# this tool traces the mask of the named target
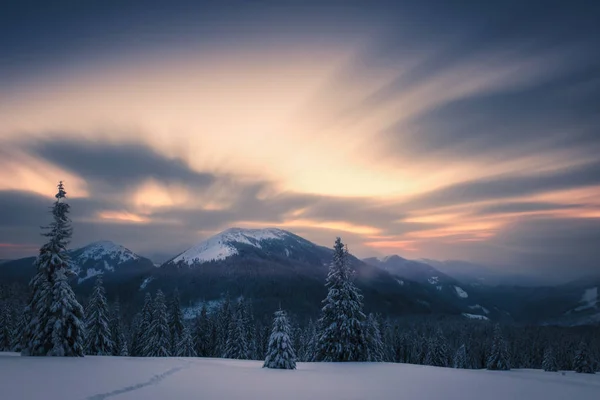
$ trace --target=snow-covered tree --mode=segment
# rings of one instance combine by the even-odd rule
[[[238,302],[236,311],[240,319],[242,332],[244,335],[248,350],[249,359],[253,359],[257,358],[255,331],[254,320],[251,302],[247,300],[242,297]]]
[[[150,293],[146,293],[144,303],[137,328],[132,346],[133,356],[149,356],[145,352],[149,338],[149,329],[152,322],[153,312],[153,306],[154,304]]]
[[[217,316],[217,324],[215,328],[217,335],[216,352],[221,358],[226,351],[229,335],[229,329],[233,315],[229,294],[227,294],[221,306]]]
[[[170,350],[170,334],[167,317],[167,310],[165,297],[162,291],[158,289],[153,306],[152,319],[148,331],[147,338],[144,349],[144,354],[149,357],[167,357],[171,355]]]
[[[191,336],[189,328],[185,327],[182,332],[180,340],[176,347],[176,352],[175,354],[179,357],[196,357],[197,355],[194,347],[194,343]]]
[[[309,318],[309,321],[303,333],[303,338],[302,353],[298,355],[300,361],[310,361],[314,360],[317,339],[316,326],[313,320]]]
[[[594,370],[593,361],[590,355],[588,347],[586,343],[583,340],[580,344],[573,361],[573,368],[575,372],[580,373],[584,373],[595,374]]]
[[[66,194],[62,180],[58,186],[58,191],[52,211],[53,221],[42,236],[48,237],[48,242],[43,245],[35,262],[37,273],[30,282],[31,296],[25,311],[28,318],[25,330],[25,347],[22,352],[23,355],[38,356],[83,356],[84,322],[84,310],[78,302],[68,281],[69,277],[72,273],[69,268],[69,261],[66,249],[72,234],[72,230],[68,216],[70,206],[65,202]]]
[[[20,313],[16,318],[16,322],[13,327],[11,345],[11,351],[17,352],[21,352],[25,345],[25,332],[24,332],[27,322],[27,318],[24,313]]]
[[[11,346],[13,330],[12,316],[9,307],[8,303],[0,303],[0,351],[11,351]]]
[[[296,356],[290,336],[290,327],[285,312],[279,309],[275,314],[272,331],[269,339],[269,343],[266,357],[262,368],[285,369],[296,369]]]
[[[542,367],[545,371],[550,372],[554,372],[558,371],[558,367],[556,359],[552,347],[551,348],[550,346],[545,349],[544,354],[544,358],[542,363]]]
[[[169,312],[168,319],[170,334],[171,354],[176,354],[176,348],[181,339],[184,327],[183,323],[184,319],[180,304],[180,297],[178,289],[176,288],[173,294],[173,296],[169,305]]]
[[[349,263],[348,251],[339,237],[335,241],[333,263],[331,264],[327,278],[326,285],[328,292],[319,322],[318,340],[315,357],[316,361],[342,362],[347,361],[366,361],[368,354],[366,342],[362,324],[366,316],[362,313],[362,295],[352,282],[352,273]]]
[[[438,329],[431,337],[428,342],[426,355],[425,360],[425,364],[428,365],[442,367],[449,367],[449,359],[448,348],[446,340],[440,329]]]
[[[121,347],[118,356],[122,356],[125,357],[129,356],[129,352],[126,339],[124,339],[121,343]]]
[[[374,315],[371,312],[368,316],[366,323],[366,328],[365,330],[368,353],[368,357],[367,361],[376,362],[382,362],[384,354],[383,348],[383,344],[378,322]]]
[[[208,357],[212,355],[214,350],[210,348],[210,338],[211,322],[209,318],[206,303],[204,303],[199,314],[197,316],[194,322],[193,332],[194,332],[193,336],[195,351],[198,357]]]
[[[454,357],[453,363],[453,367],[456,368],[462,369],[466,369],[468,368],[467,359],[466,348],[465,344],[462,344],[457,350]]]
[[[249,359],[250,357],[243,328],[243,323],[240,318],[240,316],[236,313],[230,321],[228,337],[225,350],[222,356],[223,358],[238,359]]]
[[[123,327],[120,308],[120,303],[118,299],[117,299],[114,304],[111,317],[110,324],[111,335],[113,340],[113,355],[118,356],[122,353],[123,344],[126,340],[125,335],[123,331]]]
[[[495,324],[494,330],[492,348],[488,358],[486,368],[489,370],[510,370],[510,357],[507,344],[503,337],[501,329],[499,324]]]
[[[102,274],[97,276],[96,281],[89,303],[87,310],[86,333],[86,345],[85,343],[86,354],[93,355],[112,355],[114,344],[109,324],[109,311],[102,280]]]

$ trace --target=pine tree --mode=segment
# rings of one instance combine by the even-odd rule
[[[229,332],[225,350],[222,356],[223,358],[238,359],[248,359],[250,358],[246,341],[245,335],[243,331],[243,324],[239,315],[235,314],[230,321]]]
[[[367,361],[376,362],[382,362],[384,353],[383,348],[383,344],[380,331],[378,322],[374,315],[370,313],[367,318],[365,331],[366,335],[366,340],[368,352],[368,357]]]
[[[368,354],[362,323],[366,317],[362,311],[362,296],[352,281],[352,272],[349,265],[348,251],[339,237],[335,241],[333,263],[331,264],[327,278],[326,285],[328,292],[319,322],[318,342],[316,352],[316,361],[342,362],[347,361],[366,361]]]
[[[466,348],[465,344],[462,344],[458,349],[455,354],[454,358],[453,363],[454,368],[464,369],[468,369],[467,360]]]
[[[134,338],[135,340],[133,346],[133,355],[143,357],[148,355],[145,351],[147,348],[147,344],[149,340],[149,329],[152,322],[154,303],[150,294],[151,293],[146,293],[143,307],[141,312],[139,324]]]
[[[580,344],[573,361],[573,367],[575,372],[582,373],[595,374],[592,359],[589,353],[588,346],[583,340]]]
[[[553,349],[550,346],[545,349],[544,354],[544,358],[542,363],[542,367],[545,371],[550,372],[554,372],[558,371],[558,367],[554,353]]]
[[[68,281],[69,276],[73,274],[69,268],[69,261],[66,247],[72,234],[72,230],[68,216],[70,206],[63,200],[67,197],[62,180],[58,186],[58,191],[52,211],[53,221],[42,236],[48,237],[48,242],[41,247],[38,257],[35,262],[37,272],[30,284],[31,296],[25,312],[27,316],[27,324],[25,330],[25,339],[26,345],[22,352],[23,355],[38,356],[83,356],[84,323],[84,310],[78,302]]]
[[[304,349],[303,353],[300,357],[300,361],[313,361],[315,354],[317,339],[316,327],[314,321],[310,319],[306,328],[305,329],[303,337],[304,337],[303,349]]]
[[[123,331],[123,327],[121,317],[120,304],[117,298],[113,307],[110,323],[111,336],[113,340],[113,355],[117,356],[121,355],[121,351],[123,346],[123,342],[126,341],[125,336]]]
[[[428,342],[427,351],[425,359],[425,364],[428,365],[442,367],[448,367],[448,363],[449,359],[447,343],[445,338],[439,328],[431,337]]]
[[[147,340],[144,349],[144,354],[149,357],[167,357],[171,355],[170,350],[170,334],[167,317],[167,310],[164,293],[158,289],[153,306],[152,319],[148,331]]]
[[[169,306],[169,312],[168,319],[170,334],[171,354],[176,354],[176,348],[181,339],[184,327],[183,323],[184,319],[182,311],[180,305],[180,298],[178,289],[176,288]]]
[[[231,303],[230,299],[229,294],[227,294],[222,304],[218,314],[217,321],[216,331],[217,335],[217,345],[216,352],[221,358],[223,355],[226,351],[230,332],[229,333],[229,329],[233,315],[231,308]]]
[[[494,328],[494,333],[492,347],[491,352],[487,360],[487,364],[486,366],[488,370],[510,370],[510,356],[508,352],[507,344],[504,339],[502,333],[500,325],[496,324]]]
[[[9,307],[7,303],[0,303],[0,351],[11,351],[11,346],[13,330],[12,316]]]
[[[262,368],[285,369],[296,369],[296,357],[290,336],[290,327],[285,312],[279,309],[275,314],[272,331],[269,339],[269,343],[266,357]]]
[[[86,354],[93,355],[111,355],[113,351],[114,343],[113,343],[111,331],[109,327],[109,311],[102,280],[102,275],[97,275],[95,286],[91,296],[87,311],[86,336]]]
[[[27,319],[26,314],[22,313],[16,317],[16,325],[15,323],[12,332],[11,351],[16,352],[21,352],[25,345],[25,328],[27,323]]]
[[[126,339],[124,339],[121,343],[121,347],[118,355],[121,356],[125,357],[129,356],[129,353]]]
[[[176,352],[175,354],[179,357],[197,357],[197,354],[195,350],[194,345],[189,329],[185,327],[182,332],[181,340],[179,342],[176,347]]]
[[[257,357],[256,341],[255,332],[254,320],[251,302],[246,300],[242,297],[238,303],[238,311],[242,324],[242,330],[245,336],[246,343],[248,349],[249,359],[256,359]]]
[[[210,321],[208,317],[208,313],[205,302],[200,312],[197,316],[194,323],[194,341],[195,351],[198,357],[208,357],[213,354],[213,350],[209,348],[210,346],[210,330],[211,326]]]

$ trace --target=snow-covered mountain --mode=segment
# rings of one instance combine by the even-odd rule
[[[81,248],[69,251],[71,268],[78,276],[78,283],[80,284],[89,279],[101,274],[111,274],[117,272],[124,273],[127,268],[132,266],[139,267],[139,264],[148,264],[148,260],[134,253],[130,250],[122,246],[109,241],[98,241]]]
[[[315,250],[320,253],[328,250],[314,244],[290,232],[276,228],[254,229],[230,228],[197,244],[170,260],[167,264],[182,266],[193,266],[211,262],[223,261],[233,256],[239,256],[254,250],[260,251],[266,254],[294,259],[313,258]]]

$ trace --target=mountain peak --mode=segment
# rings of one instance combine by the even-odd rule
[[[99,260],[107,258],[117,261],[121,263],[140,258],[137,255],[128,249],[111,241],[104,240],[91,243],[79,249],[73,251],[74,258],[75,258],[80,262],[90,260]]]
[[[292,235],[290,232],[276,228],[253,229],[233,227],[217,234],[195,245],[172,260],[173,263],[183,262],[189,264],[222,260],[239,253],[235,244],[241,244],[261,248],[264,241],[283,240]]]

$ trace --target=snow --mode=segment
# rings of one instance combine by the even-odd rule
[[[399,285],[404,286],[405,282],[404,281],[400,279],[396,279],[396,281],[397,281]]]
[[[443,287],[442,285],[438,285],[437,287],[436,285],[436,289],[439,291],[442,291]]]
[[[482,306],[478,304],[477,304],[473,306],[467,306],[471,309],[476,310],[480,310],[484,312],[485,314],[489,314],[489,310]]]
[[[455,290],[457,294],[460,298],[468,298],[468,293],[461,288],[457,286],[454,286]]]
[[[79,278],[78,280],[78,284],[82,283],[84,281],[94,277],[103,273],[103,271],[102,270],[98,270],[94,268],[89,268],[86,270],[86,274],[83,278]]]
[[[491,400],[530,400],[534,399],[555,400],[573,399],[582,400],[596,399],[600,390],[600,375],[576,374],[572,372],[552,373],[535,370],[492,371],[482,370],[462,370],[404,364],[372,363],[298,363],[295,371],[262,368],[262,361],[189,358],[146,358],[112,357],[59,358],[49,357],[13,357],[6,353],[0,353],[0,385],[4,399],[54,400],[101,400],[108,399],[131,400],[137,399],[152,400],[176,399],[181,400],[201,399],[206,400],[221,399],[236,400],[259,399],[263,400],[278,399],[294,400],[309,399],[360,399],[381,400],[401,398],[415,400],[445,399],[468,400],[482,399]]]
[[[584,304],[574,309],[574,311],[581,311],[589,308],[593,308],[597,307],[598,299],[598,287],[596,287],[585,290],[580,302]]]
[[[438,283],[439,279],[437,276],[433,276],[433,277],[428,278],[428,282],[433,285],[436,285]]]
[[[140,286],[140,290],[144,290],[147,286],[154,278],[155,277],[151,276],[145,279],[144,280]]]
[[[470,319],[487,320],[489,320],[489,318],[485,316],[481,315],[466,313],[462,313],[463,316]]]
[[[184,319],[191,319],[195,318],[201,312],[204,302],[200,302],[191,306],[182,308],[182,311]],[[213,312],[217,310],[221,305],[224,301],[222,298],[217,300],[211,300],[206,302],[206,307],[208,312]]]
[[[194,246],[173,259],[173,263],[183,262],[189,265],[196,262],[200,263],[212,261],[223,260],[238,253],[234,243],[240,243],[261,248],[261,242],[268,240],[283,240],[290,234],[283,230],[275,228],[257,229],[251,229],[231,228],[207,239]]]
[[[83,263],[88,260],[100,260],[107,257],[112,260],[117,262],[119,264],[129,261],[139,259],[137,255],[124,247],[109,241],[99,241],[84,247],[82,253],[77,256],[76,261],[79,263]]]

